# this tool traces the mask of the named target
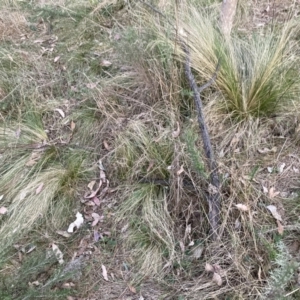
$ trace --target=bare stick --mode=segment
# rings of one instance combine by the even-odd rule
[[[207,159],[210,173],[210,182],[208,190],[209,194],[208,200],[209,208],[209,220],[211,228],[213,238],[215,241],[218,237],[218,231],[220,224],[220,203],[221,199],[220,192],[220,186],[221,188],[217,164],[214,155],[208,130],[205,121],[203,111],[203,107],[201,99],[200,94],[203,90],[209,87],[215,80],[217,76],[217,73],[220,67],[220,62],[218,62],[215,72],[210,80],[205,84],[200,87],[197,86],[194,76],[191,69],[190,54],[189,49],[186,43],[179,38],[180,43],[183,51],[184,51],[186,58],[185,64],[184,64],[186,76],[189,82],[190,87],[193,92],[194,99],[197,112],[197,117],[199,126],[201,131],[201,135],[204,147],[204,151]],[[165,15],[156,8],[149,4],[144,1],[140,0],[140,2],[151,8],[154,11],[164,18],[165,18],[168,23],[171,24]]]
[[[181,43],[183,50],[186,55],[185,68],[185,73],[188,79],[190,87],[193,92],[194,99],[197,112],[197,116],[198,122],[201,132],[202,139],[204,147],[205,154],[207,158],[210,172],[210,176],[209,197],[208,201],[209,207],[209,220],[211,227],[213,239],[217,239],[218,235],[218,230],[220,223],[220,202],[221,198],[220,193],[220,181],[217,166],[212,147],[211,142],[206,123],[205,122],[203,111],[203,107],[201,99],[200,94],[203,90],[211,85],[214,81],[217,75],[217,72],[219,68],[219,63],[218,63],[215,74],[213,76],[208,82],[200,87],[197,86],[194,76],[192,73],[190,63],[190,53],[188,47],[185,43],[181,41]]]

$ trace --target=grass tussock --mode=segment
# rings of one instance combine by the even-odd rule
[[[286,101],[291,102],[297,95],[299,85],[295,77],[297,71],[294,67],[297,62],[297,43],[295,39],[299,30],[298,25],[292,21],[286,24],[280,30],[272,29],[255,33],[251,36],[242,38],[235,35],[228,41],[224,40],[216,24],[207,12],[187,6],[189,8],[179,16],[179,25],[188,37],[182,37],[191,50],[191,64],[193,68],[204,82],[209,80],[215,71],[218,60],[221,64],[216,81],[216,88],[220,90],[224,98],[221,102],[227,111],[242,119],[246,119],[251,116],[257,117],[272,115],[280,105],[289,105]],[[181,56],[184,62],[185,56],[184,52]]]
[[[1,149],[6,150],[2,155],[1,178],[0,184],[3,197],[3,204],[7,209],[7,214],[3,215],[1,224],[0,235],[5,247],[1,247],[1,259],[4,259],[5,255],[12,245],[23,235],[27,233],[39,224],[43,224],[48,223],[53,229],[62,226],[66,221],[65,216],[72,207],[70,200],[75,196],[77,184],[84,178],[87,171],[84,161],[85,159],[85,153],[78,151],[72,154],[67,151],[63,151],[53,146],[48,146],[43,144],[47,137],[44,132],[40,132],[29,127],[21,126],[20,139],[16,142],[15,131],[8,128],[2,128],[3,133]],[[58,163],[59,159],[64,159],[64,164]],[[6,151],[9,147],[11,151]]]
[[[15,40],[19,40],[23,37],[21,36],[24,35],[28,32],[28,22],[26,18],[27,16],[23,13],[16,11],[12,11],[7,8],[5,9],[1,9],[0,18],[0,39],[3,43],[4,42]]]
[[[175,248],[176,242],[173,233],[173,223],[168,208],[166,193],[163,188],[148,184],[134,185],[119,210],[117,218],[117,222],[121,222],[126,225],[126,229],[124,233],[124,245],[131,253],[137,265],[139,276],[147,276],[155,274],[160,278],[168,268],[163,271],[163,267],[169,266],[175,258]],[[127,216],[131,216],[129,221]]]
[[[66,276],[64,267],[57,267],[49,257],[45,257],[44,245],[37,244],[37,253],[26,253],[24,260],[14,258],[13,245],[29,242],[47,232],[47,244],[56,237],[55,231],[67,225],[75,207],[84,212],[86,237],[75,245],[77,233],[60,244],[71,258],[75,252],[89,253],[93,259],[83,282],[79,282],[78,297],[107,299],[129,297],[134,293],[150,299],[208,299],[219,298],[242,299],[260,299],[272,297],[274,291],[281,297],[297,298],[295,274],[299,264],[291,248],[298,236],[298,197],[283,199],[281,190],[297,182],[297,165],[291,165],[290,146],[297,141],[297,97],[299,90],[297,44],[298,25],[291,22],[246,33],[233,31],[231,39],[225,40],[218,29],[220,1],[184,1],[179,4],[164,0],[152,1],[163,14],[158,13],[138,2],[118,1],[90,1],[56,2],[50,1],[22,3],[23,10],[30,13],[30,34],[17,45],[11,40],[0,49],[0,107],[1,111],[0,142],[1,158],[0,177],[1,205],[8,211],[0,217],[0,240],[6,245],[0,249],[0,261],[4,268],[0,273],[0,295],[9,299],[44,297],[61,298],[71,294],[60,287]],[[192,94],[183,70],[185,59],[180,43],[183,39],[190,49],[192,70],[199,86],[207,82],[220,64],[216,80],[202,95],[207,122],[218,163],[222,187],[222,197],[220,239],[216,242],[210,241],[208,215],[209,176],[203,154]],[[94,198],[77,201],[96,171],[90,166],[100,159],[103,164],[109,185],[108,189]],[[267,205],[275,205],[282,216],[284,229],[282,234]],[[23,23],[16,18],[13,28],[21,34]],[[212,273],[205,270],[209,263],[219,277],[215,280]],[[40,281],[40,285],[27,287],[27,279]],[[16,289],[11,283],[17,273],[16,282],[26,281]],[[48,267],[53,271],[49,276],[42,275]],[[238,16],[235,27],[242,26]],[[8,25],[13,14],[5,20]],[[96,226],[94,218],[100,216]],[[287,166],[280,167],[283,160]],[[109,281],[105,278],[105,267]]]

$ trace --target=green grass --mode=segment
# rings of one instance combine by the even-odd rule
[[[287,23],[280,28],[271,28],[264,31],[258,31],[249,36],[242,37],[234,35],[229,41],[225,41],[219,31],[214,17],[209,12],[196,8],[192,5],[187,5],[178,16],[177,23],[180,29],[187,33],[187,37],[180,36],[187,44],[190,49],[191,65],[201,80],[199,84],[208,81],[214,73],[219,60],[220,70],[217,77],[215,86],[222,94],[222,98],[217,105],[222,105],[228,114],[232,114],[239,119],[247,119],[251,117],[257,117],[270,116],[284,106],[292,108],[292,102],[299,94],[299,85],[297,73],[297,43],[295,39],[299,31],[298,25],[293,21]],[[185,62],[185,54],[177,47],[181,61]],[[165,24],[167,29],[162,28],[158,30],[168,30],[169,25]],[[179,41],[175,39],[172,41],[176,45]]]
[[[0,27],[0,33],[12,28],[11,34],[1,35],[0,62],[0,181],[1,206],[7,208],[7,213],[0,216],[0,299],[64,299],[68,296],[108,299],[134,296],[134,290],[145,299],[257,299],[271,295],[273,289],[282,297],[298,298],[294,277],[299,263],[290,246],[298,239],[298,198],[272,197],[262,191],[262,186],[280,191],[294,187],[298,179],[293,169],[299,167],[296,159],[288,154],[297,152],[295,140],[299,91],[298,25],[291,22],[266,27],[262,30],[236,31],[248,20],[241,20],[246,4],[241,2],[231,40],[224,40],[218,27],[220,1],[186,1],[178,8],[173,2],[161,0],[153,2],[169,20],[140,4],[132,1],[128,7],[121,1],[45,1],[44,5],[34,1],[7,3],[6,27]],[[178,38],[183,30],[187,34],[186,40],[191,52],[191,66],[199,86],[207,82],[215,71],[218,60],[221,64],[216,81],[202,94],[204,110],[222,181],[221,234],[219,242],[209,240],[208,201],[209,173],[206,168],[193,100],[182,64],[185,60]],[[96,199],[85,199],[88,183],[99,178],[99,169],[95,165],[101,159],[110,188]],[[84,276],[77,282],[66,270],[74,257],[84,254],[91,258],[87,268],[83,268]],[[84,214],[85,225],[69,238],[59,236],[57,230],[66,230],[78,210]],[[275,204],[283,218],[284,234],[280,235],[275,221],[266,207]],[[65,263],[61,267],[53,256],[46,256],[52,243],[57,244],[64,254]],[[212,264],[221,275],[223,283],[220,287],[211,279],[213,274],[205,271],[206,262]],[[287,163],[283,173],[266,171],[269,166],[277,167],[283,162]],[[109,281],[102,277],[101,265],[107,267]],[[92,227],[94,213],[101,215],[101,221]],[[235,204],[245,204],[250,210],[241,212]],[[64,289],[62,284],[75,281],[73,289]],[[37,246],[33,252],[26,253],[27,245]],[[276,146],[278,151],[255,151]],[[110,66],[103,66],[103,60],[110,61]],[[293,137],[288,127],[293,127]],[[274,134],[278,126],[280,134]],[[37,281],[37,285],[28,284]]]

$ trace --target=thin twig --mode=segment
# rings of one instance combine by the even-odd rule
[[[198,90],[199,94],[201,94],[201,92],[210,86],[214,83],[216,78],[217,78],[217,74],[220,68],[220,59],[217,64],[217,66],[215,72],[209,81],[205,84],[199,87]]]

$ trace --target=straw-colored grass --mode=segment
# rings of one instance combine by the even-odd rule
[[[260,299],[273,297],[272,289],[283,297],[297,299],[296,269],[299,265],[295,243],[299,238],[297,183],[300,169],[297,157],[298,90],[297,25],[290,22],[250,32],[238,30],[247,20],[240,21],[241,11],[239,6],[230,39],[224,39],[219,28],[220,1],[179,1],[148,1],[160,10],[161,14],[138,1],[44,1],[15,3],[14,13],[18,12],[18,5],[22,5],[22,12],[12,21],[14,14],[0,19],[13,26],[15,37],[4,37],[5,42],[0,50],[0,155],[0,184],[1,206],[7,208],[7,213],[0,216],[0,262],[4,268],[0,272],[0,296],[17,299],[48,296],[53,299],[65,296],[61,285],[64,266],[58,268],[53,261],[49,262],[50,276],[43,276],[48,264],[45,250],[54,240],[64,253],[66,261],[80,253],[92,258],[84,276],[67,295],[96,299],[122,299],[128,297],[156,299]],[[183,64],[186,58],[181,49],[182,40],[190,47],[192,69],[199,87],[211,78],[219,61],[220,66],[215,83],[202,93],[205,115],[218,164],[222,187],[220,240],[210,241],[208,215],[209,174],[203,154],[192,94],[184,73]],[[83,198],[88,182],[95,180],[93,164],[101,159],[109,185],[107,192],[96,199]],[[75,208],[84,213],[85,226],[68,239],[57,235],[56,229],[65,229],[74,216]],[[275,205],[283,219],[283,235],[267,205]],[[213,273],[205,271],[206,264],[211,264],[222,279],[221,284],[213,280]],[[38,241],[36,249],[29,253],[22,253],[23,244]],[[92,225],[94,212],[102,216],[97,225]],[[18,42],[15,38],[29,29],[30,34]],[[39,280],[40,286],[29,286],[27,281]],[[18,288],[10,285],[15,276]],[[281,162],[287,163],[280,174]],[[22,20],[31,23],[23,28]],[[237,204],[246,206],[244,212]],[[109,281],[105,277],[105,267]]]

